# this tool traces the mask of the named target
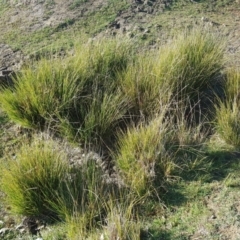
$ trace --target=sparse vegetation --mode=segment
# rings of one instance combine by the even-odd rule
[[[70,5],[69,9],[72,10],[78,7],[83,3],[87,1],[88,0],[74,0],[74,2]]]

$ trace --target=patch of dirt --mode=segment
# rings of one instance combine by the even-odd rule
[[[0,29],[2,36],[7,35],[11,36],[11,32],[19,32],[19,34],[33,33],[45,29],[56,29],[60,31],[65,28],[69,28],[77,22],[86,21],[86,19],[91,19],[91,14],[102,11],[106,8],[116,8],[115,16],[114,20],[110,20],[104,29],[98,35],[99,37],[108,35],[129,37],[143,40],[150,39],[151,45],[164,41],[175,31],[192,27],[196,27],[200,26],[209,29],[209,31],[216,31],[228,38],[228,52],[231,64],[240,65],[240,44],[239,40],[240,34],[240,29],[239,25],[240,19],[240,8],[236,4],[231,7],[216,11],[210,11],[204,10],[200,3],[195,2],[189,3],[186,9],[183,6],[171,11],[167,11],[175,1],[173,0],[126,0],[126,4],[124,8],[119,9],[113,4],[119,4],[115,1],[111,2],[104,0],[90,0],[82,1],[71,0],[67,1],[59,0],[24,0],[20,1],[10,1],[7,9],[2,14],[0,25]],[[77,27],[76,31],[82,31]],[[50,30],[50,35],[53,34]]]
[[[36,31],[45,27],[51,26],[52,27],[56,26],[70,20],[73,21],[81,17],[94,10],[101,8],[108,3],[102,0],[97,1],[91,0],[85,2],[74,8],[70,7],[74,5],[74,0],[65,1],[61,0],[47,1],[43,1],[26,0],[24,1],[13,1],[7,14],[8,17],[5,20],[6,25],[10,27],[14,26],[18,26],[21,31]]]
[[[201,219],[196,219],[199,223],[199,227],[191,237],[191,240],[199,239],[203,240],[204,239],[210,239],[208,240],[216,239],[233,240],[240,239],[240,194],[239,189],[234,189],[226,186],[215,183],[212,194],[205,198],[205,202],[206,206],[209,211],[209,215],[205,216]]]
[[[133,0],[135,1],[131,1],[130,7],[128,9],[124,10],[118,12],[117,16],[114,21],[109,24],[109,29],[112,30],[120,30],[123,32],[129,31],[138,28],[141,30],[141,25],[147,23],[147,22],[151,23],[150,17],[151,19],[152,15],[154,15],[158,14],[162,12],[168,7],[172,4],[173,0],[162,0],[158,1],[154,0],[144,0],[146,1],[138,0]]]
[[[24,1],[18,1],[16,4],[16,1],[10,1],[10,8],[7,12],[6,17],[4,21],[9,27],[17,25],[23,31],[35,31],[48,26],[56,26],[62,23],[67,20],[75,20],[85,16],[91,12],[96,11],[110,4],[108,1],[100,0],[89,0],[83,3],[73,5],[77,1],[73,0],[65,1],[61,0],[47,1],[43,1],[26,0]],[[139,20],[139,23],[148,21],[148,16],[153,14],[158,14],[168,7],[172,4],[173,0],[128,0],[127,3],[129,7],[125,10],[117,12],[117,16],[114,22],[110,23],[109,27],[118,28],[127,27],[133,22],[137,22],[132,20],[135,19]]]
[[[21,51],[13,51],[8,45],[4,44],[0,44],[0,72],[3,71],[16,71],[20,70],[23,64],[24,59],[23,55]]]

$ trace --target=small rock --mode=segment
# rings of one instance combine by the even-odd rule
[[[213,219],[213,220],[217,218],[215,214],[214,214],[209,218],[212,219]]]
[[[21,230],[25,228],[26,227],[22,224],[21,224],[17,226],[16,225],[15,229],[20,231]]]
[[[0,235],[3,236],[10,232],[12,229],[10,228],[3,228],[1,229],[0,230]]]
[[[20,234],[23,234],[27,232],[25,228],[23,228],[19,230]]]

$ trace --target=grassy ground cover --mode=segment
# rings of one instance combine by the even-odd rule
[[[167,2],[163,12],[161,11],[146,17],[146,20],[141,21],[141,27],[138,23],[142,17],[137,14],[135,20],[131,8],[131,2],[126,0],[118,1],[108,1],[100,8],[90,8],[82,17],[78,11],[82,11],[82,6],[90,1],[80,2],[72,1],[73,8],[74,12],[71,17],[64,18],[59,24],[47,25],[32,31],[30,26],[37,23],[26,21],[25,25],[19,21],[11,23],[9,15],[16,13],[15,9],[6,5],[1,2],[0,9],[1,13],[0,16],[1,20],[0,25],[4,32],[0,37],[0,42],[9,44],[14,50],[20,50],[34,58],[38,58],[43,54],[50,54],[53,52],[65,51],[72,48],[74,39],[94,37],[98,35],[119,34],[116,30],[112,31],[107,28],[113,23],[120,13],[129,13],[130,21],[127,20],[126,28],[130,28],[130,31],[126,35],[135,41],[142,42],[143,45],[150,45],[167,41],[168,38],[185,29],[192,28],[201,25],[203,26],[208,25],[201,20],[203,16],[211,22],[216,22],[217,26],[213,27],[214,31],[220,31],[224,34],[229,35],[230,31],[236,28],[236,24],[238,16],[234,11],[240,9],[236,1],[196,1],[196,4],[189,3],[189,1],[181,0]],[[41,21],[46,21],[51,16],[52,12],[51,4],[46,3],[44,9],[44,15]],[[129,27],[136,24],[136,29]],[[25,31],[19,30],[26,27]],[[120,35],[122,29],[118,30]],[[122,20],[126,20],[124,15]],[[138,28],[143,29],[138,32]],[[4,28],[7,23],[8,27]]]
[[[238,106],[238,89],[239,75],[238,70],[225,68],[223,40],[214,34],[200,29],[183,33],[155,52],[139,52],[136,47],[123,40],[109,39],[99,40],[76,46],[74,54],[63,59],[44,59],[22,71],[16,79],[13,87],[0,89],[1,108],[12,121],[27,129],[27,134],[15,151],[14,158],[10,155],[2,158],[1,189],[4,193],[11,211],[28,216],[48,217],[47,222],[64,222],[64,225],[56,225],[55,229],[60,229],[59,238],[68,239],[146,239],[184,239],[197,234],[208,237],[214,235],[215,224],[206,222],[212,210],[209,206],[213,200],[210,192],[214,191],[217,197],[225,200],[225,196],[218,195],[219,184],[227,191],[238,183],[232,174],[239,169],[233,160],[237,158],[238,134],[234,120],[238,118],[235,112]],[[100,153],[99,157],[83,153],[78,156],[79,160],[72,160],[64,143],[67,139],[86,152],[94,150]],[[184,228],[195,218],[200,219],[184,233]],[[49,137],[41,138],[38,132],[47,132]],[[109,162],[108,170],[100,166]],[[50,235],[46,230],[46,238],[55,239]],[[225,124],[229,128],[228,132],[231,136],[225,133]],[[214,180],[220,178],[221,182],[214,184]],[[189,211],[182,221],[181,215]],[[109,175],[109,171],[114,172],[114,178]],[[224,147],[225,157],[221,156]]]
[[[7,88],[1,88],[0,95],[0,150],[1,163],[0,182],[1,196],[0,213],[1,227],[7,227],[9,232],[0,236],[4,239],[33,239],[37,237],[26,233],[22,234],[14,228],[14,221],[21,221],[16,216],[22,215],[42,219],[47,222],[47,228],[40,231],[43,239],[121,239],[125,240],[140,239],[220,239],[236,239],[239,233],[239,154],[239,69],[235,66],[228,68],[224,55],[226,47],[225,39],[205,28],[200,28],[175,35],[165,44],[150,50],[143,49],[132,42],[125,39],[118,40],[113,38],[96,39],[86,43],[81,39],[78,44],[74,39],[73,51],[60,60],[51,55],[24,68],[15,80],[14,86]],[[216,7],[214,2],[200,1],[201,6]],[[175,3],[172,11],[179,8],[185,1]],[[116,9],[126,7],[114,2],[112,4]],[[216,2],[219,8],[231,2]],[[14,217],[6,215],[6,208]],[[109,21],[104,16],[103,25]]]
[[[37,59],[43,55],[48,55],[53,53],[64,52],[71,49],[75,40],[83,39],[84,42],[86,38],[95,36],[102,31],[106,30],[107,26],[114,20],[117,15],[117,12],[121,11],[127,8],[129,4],[127,1],[112,1],[108,1],[104,6],[99,9],[90,6],[84,17],[78,16],[79,12],[76,11],[82,11],[82,4],[89,1],[72,1],[72,5],[68,6],[69,8],[73,10],[72,19],[68,17],[64,18],[59,24],[47,25],[32,31],[30,26],[36,24],[34,19],[30,22],[26,21],[25,25],[22,26],[22,19],[20,18],[18,22],[10,23],[8,22],[10,13],[11,15],[14,8],[5,3],[0,3],[0,9],[1,13],[0,15],[2,24],[8,24],[8,28],[3,28],[4,34],[1,35],[0,40],[3,43],[7,43],[15,50],[19,50],[23,51],[25,55],[30,55],[31,58]],[[46,3],[43,4],[42,9],[44,15],[41,20],[43,22],[51,16],[51,6]],[[21,26],[28,28],[24,31],[21,30]],[[22,6],[22,7],[24,11],[24,6]]]

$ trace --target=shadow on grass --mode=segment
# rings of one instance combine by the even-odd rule
[[[139,239],[144,240],[161,240],[159,239],[166,240],[171,240],[172,238],[171,234],[169,232],[163,231],[160,232],[156,230],[151,230],[149,231],[147,236],[141,236],[141,238]]]
[[[226,150],[215,150],[217,151],[206,152],[203,157],[203,160],[202,160],[195,164],[195,166],[191,169],[183,169],[182,173],[179,176],[182,180],[191,182],[192,181],[200,181],[204,183],[209,183],[213,181],[220,181],[225,179],[229,174],[230,173],[240,170],[240,152],[236,151]]]
[[[173,182],[165,187],[165,192],[159,193],[161,200],[164,204],[168,210],[166,217],[166,221],[167,225],[165,227],[165,223],[162,219],[160,214],[149,230],[148,236],[140,239],[147,240],[152,240],[185,239],[189,239],[189,234],[182,231],[177,232],[170,224],[170,228],[168,229],[168,224],[172,221],[170,216],[173,216],[179,214],[178,208],[183,206],[183,209],[189,210],[189,206],[187,206],[189,202],[202,202],[205,198],[207,196],[211,195],[212,190],[212,185],[207,183],[218,181],[223,181],[228,177],[230,173],[235,173],[240,171],[240,152],[235,151],[225,150],[218,150],[211,151],[206,151],[204,155],[203,161],[194,168],[190,170],[183,170],[180,177],[181,180]]]
[[[3,115],[2,116],[0,112],[0,128],[1,126],[1,125],[6,123],[7,121],[7,117]]]
[[[240,171],[240,152],[223,150],[218,150],[216,151],[206,152],[205,156],[203,161],[194,168],[190,170],[183,170],[180,176],[181,181],[175,181],[167,185],[157,193],[160,197],[162,202],[168,207],[173,208],[181,206],[185,204],[189,200],[189,196],[194,195],[194,194],[198,197],[204,196],[208,194],[208,189],[207,185],[201,185],[205,183],[210,183],[216,181],[222,181],[227,178],[229,174]]]
[[[190,170],[183,170],[180,177],[181,181],[176,181],[168,185],[164,193],[160,193],[159,195],[161,199],[170,212],[170,215],[174,215],[174,212],[177,211],[178,207],[184,206],[187,203],[193,201],[200,201],[210,194],[211,194],[212,188],[208,183],[211,183],[217,181],[223,181],[228,177],[230,173],[235,173],[240,171],[240,152],[228,150],[223,150],[219,149],[214,151],[206,151],[202,162],[194,167]],[[189,234],[184,236],[184,233],[178,233],[182,235],[177,236],[173,228],[168,229],[165,230],[164,224],[161,220],[157,225],[152,227],[148,236],[148,238],[143,238],[144,240],[147,239],[151,240],[160,239],[189,239]]]
[[[182,192],[182,186],[180,184],[176,183],[177,184],[172,184],[169,186],[167,188],[166,192],[163,194],[161,194],[161,197],[162,201],[167,205],[165,206],[170,206],[174,207],[179,206],[186,202],[187,200],[187,199]]]
[[[208,154],[208,158],[212,161],[212,165],[210,171],[209,170],[210,177],[209,181],[220,181],[224,179],[228,176],[229,173],[240,170],[240,152],[234,151],[229,151],[221,150],[223,151],[218,151],[212,152]]]
[[[189,237],[185,235],[181,234],[180,236],[175,236],[177,235],[172,234],[168,231],[162,230],[160,231],[156,229],[150,229],[148,233],[145,235],[141,235],[141,240],[173,240],[171,239],[185,240],[189,239]]]

